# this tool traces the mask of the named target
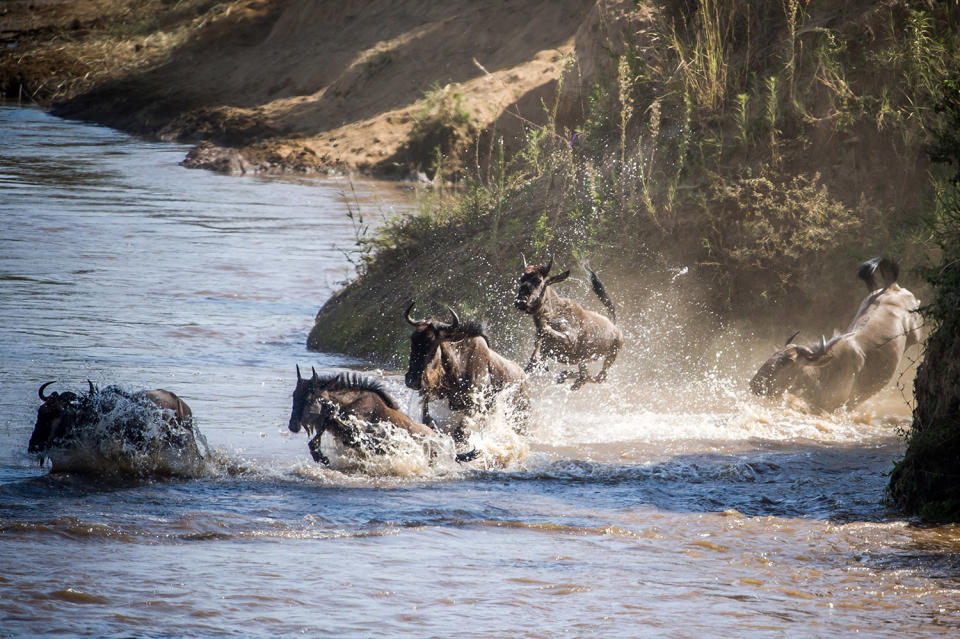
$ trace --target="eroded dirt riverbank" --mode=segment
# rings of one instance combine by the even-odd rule
[[[411,137],[412,130],[433,109],[452,108],[466,115],[461,124],[471,130],[494,129],[509,140],[519,138],[523,122],[544,120],[544,103],[552,101],[563,69],[571,63],[575,36],[596,38],[600,19],[589,0],[572,0],[519,3],[407,0],[403,2],[342,3],[307,0],[250,0],[214,3],[198,0],[93,1],[80,3],[51,0],[3,3],[0,19],[0,88],[7,100],[52,104],[57,114],[106,124],[141,135],[198,144],[186,164],[232,173],[355,170],[388,175],[419,167],[429,172],[430,149]]]

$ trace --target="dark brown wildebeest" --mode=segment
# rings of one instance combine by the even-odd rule
[[[416,422],[400,411],[398,405],[378,381],[355,374],[345,373],[336,373],[319,376],[314,369],[310,378],[303,378],[297,366],[297,384],[293,394],[293,405],[288,427],[293,432],[299,432],[303,428],[310,437],[308,447],[314,460],[327,465],[330,460],[320,451],[321,437],[327,430],[344,445],[360,450],[371,451],[381,455],[385,452],[376,437],[370,437],[357,422],[372,425],[387,423],[402,429],[418,440],[437,436],[434,430],[423,424]],[[469,453],[456,456],[457,461],[468,461],[476,456]]]
[[[196,430],[191,410],[185,402],[172,392],[160,389],[129,392],[115,385],[99,391],[91,382],[86,394],[70,392],[44,394],[45,389],[55,382],[48,382],[40,386],[38,394],[43,403],[38,409],[38,417],[28,445],[28,452],[38,454],[42,465],[47,456],[52,459],[54,472],[75,464],[71,453],[81,448],[99,451],[110,450],[112,459],[89,459],[90,468],[77,467],[72,470],[100,470],[96,464],[101,461],[103,470],[123,468],[146,471],[150,468],[137,468],[138,462],[153,463],[152,459],[145,462],[147,456],[168,455],[172,458],[186,455],[201,462],[207,445],[202,435]]]
[[[818,344],[806,346],[793,343],[796,333],[762,365],[750,382],[751,391],[760,396],[780,397],[786,390],[800,397],[815,411],[833,411],[843,406],[852,407],[867,399],[882,389],[895,374],[906,348],[920,341],[921,318],[917,311],[919,302],[912,293],[896,284],[899,270],[896,264],[887,258],[874,258],[861,265],[858,274],[870,291],[844,333],[838,333],[828,341],[822,336]],[[878,287],[875,276],[879,273],[882,285]]]
[[[450,410],[474,414],[489,410],[501,393],[508,393],[522,430],[529,407],[529,390],[526,375],[520,366],[493,350],[490,346],[481,326],[473,322],[462,322],[453,310],[448,308],[452,320],[449,324],[435,319],[417,320],[410,316],[415,303],[411,303],[405,314],[407,322],[413,326],[408,370],[405,376],[406,387],[419,391],[422,401],[422,422],[431,423],[427,405],[431,399],[447,399]]]
[[[577,365],[578,372],[563,371],[557,379],[559,383],[572,376],[577,377],[570,389],[577,390],[587,381],[602,382],[624,343],[623,333],[617,326],[614,306],[598,276],[584,263],[584,268],[590,273],[593,290],[610,313],[611,319],[585,308],[577,302],[556,293],[551,286],[568,279],[570,270],[549,277],[553,262],[553,258],[545,265],[530,266],[524,261],[524,271],[520,278],[514,306],[533,317],[536,329],[534,349],[525,370],[531,371],[543,357],[551,357],[562,363]],[[600,372],[592,379],[588,374],[587,363],[601,357],[603,362]]]

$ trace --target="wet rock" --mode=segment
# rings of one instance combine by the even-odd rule
[[[181,163],[182,166],[189,168],[199,168],[211,170],[220,173],[237,175],[246,174],[253,174],[262,172],[262,167],[247,160],[239,150],[233,148],[221,147],[205,141],[192,149]]]

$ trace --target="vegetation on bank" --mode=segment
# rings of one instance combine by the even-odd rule
[[[578,47],[566,77],[584,77],[584,69],[593,68],[593,88],[587,95],[560,86],[556,102],[544,104],[548,124],[530,128],[515,154],[496,131],[485,131],[457,155],[462,170],[456,190],[439,187],[425,198],[418,213],[390,223],[364,242],[359,278],[323,306],[307,344],[400,363],[406,336],[401,314],[410,299],[439,314],[446,303],[484,318],[494,329],[517,325],[509,300],[523,252],[530,261],[554,258],[566,268],[589,258],[630,314],[642,314],[642,299],[684,267],[697,298],[727,323],[762,318],[751,326],[757,332],[777,337],[785,325],[827,333],[846,322],[859,300],[854,270],[864,258],[885,253],[900,259],[910,286],[923,286],[909,275],[932,252],[926,219],[934,201],[925,146],[943,78],[960,63],[956,5],[915,0],[841,2],[784,0],[762,2],[701,0],[627,3],[609,0],[596,8],[602,46]],[[560,127],[556,113],[580,109],[575,123]]]
[[[889,489],[894,502],[904,510],[928,520],[960,521],[960,381],[960,75],[955,75],[942,83],[940,96],[934,111],[933,143],[930,148],[932,158],[950,168],[934,173],[934,182],[938,189],[937,204],[932,226],[935,239],[941,250],[940,263],[924,270],[934,292],[933,300],[924,307],[925,320],[931,329],[924,359],[918,370],[915,385],[916,405],[905,458],[897,465],[891,476]]]

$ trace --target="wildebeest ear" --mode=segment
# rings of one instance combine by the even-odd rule
[[[553,257],[551,256],[550,260],[547,264],[536,267],[536,270],[542,278],[546,278],[551,270],[553,263]]]
[[[570,269],[557,275],[551,277],[547,279],[546,284],[547,286],[561,282],[567,279],[570,275]]]

